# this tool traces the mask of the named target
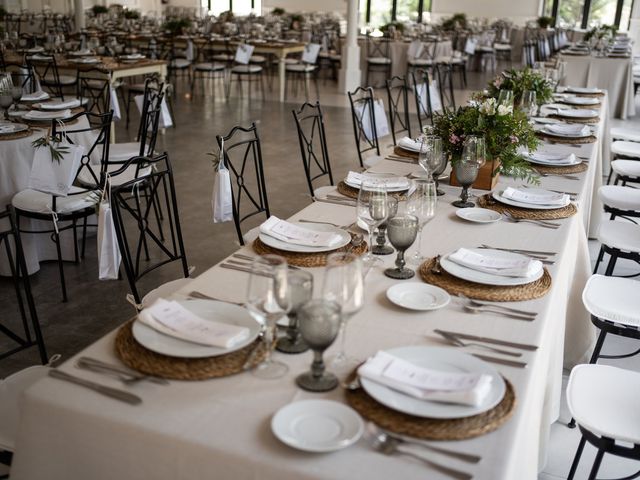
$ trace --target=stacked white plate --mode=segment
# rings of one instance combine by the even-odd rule
[[[40,111],[32,110],[26,113],[23,117],[24,119],[34,121],[40,121],[45,122],[53,120],[64,120],[71,117],[72,115],[69,109],[63,109],[65,110],[53,111]]]
[[[598,88],[594,87],[576,87],[568,86],[564,88],[564,92],[568,93],[581,94],[597,94],[602,93],[602,90]]]
[[[330,247],[324,246],[308,246],[288,243],[261,232],[259,233],[259,237],[262,242],[270,247],[285,251],[304,253],[318,253],[332,251],[345,246],[351,242],[351,236],[347,231],[330,225],[318,224],[302,224],[298,226],[311,230],[326,232],[330,232],[340,236],[340,242]]]
[[[575,118],[582,119],[598,117],[599,113],[595,110],[587,109],[574,109],[570,108],[564,109],[560,108],[562,109],[558,109],[556,115],[561,117],[570,118]]]
[[[497,201],[505,204],[522,208],[538,210],[549,210],[566,207],[570,203],[570,199],[569,195],[566,195],[561,203],[546,204],[536,203],[529,203],[515,200],[511,198],[508,198],[503,195],[504,190],[497,190],[492,193],[492,197]],[[527,192],[533,196],[538,195],[549,195],[556,196],[555,192],[550,192],[546,190],[537,188],[526,188]]]
[[[8,135],[24,131],[29,128],[26,124],[10,123],[0,123],[0,135]]]
[[[600,100],[597,98],[590,97],[568,96],[561,101],[567,104],[578,105],[595,105],[600,104]]]
[[[562,138],[585,138],[592,135],[591,129],[585,125],[579,124],[555,124],[551,125],[545,125],[541,130],[544,134]]]
[[[401,177],[406,180],[406,186],[388,186],[385,188],[387,192],[399,192],[408,190],[410,187],[410,183],[408,179]],[[353,188],[359,189],[361,188],[361,184],[350,180],[349,178],[345,178],[344,181],[345,184]],[[385,178],[384,176],[376,176],[372,178],[384,185]],[[388,176],[390,177],[385,177],[390,180],[397,181],[399,177],[394,177]]]
[[[523,153],[523,156],[531,163],[549,166],[573,166],[581,163],[582,161],[573,154],[557,153],[538,151],[539,152],[527,153]]]

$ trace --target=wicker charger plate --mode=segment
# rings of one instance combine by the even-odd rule
[[[341,194],[349,198],[358,199],[359,189],[352,187],[342,181],[337,184],[337,191]],[[407,190],[396,192],[388,192],[388,195],[395,197],[399,201],[406,200],[406,194]]]
[[[572,138],[560,137],[552,135],[548,135],[540,131],[535,134],[542,139],[549,142],[561,144],[588,144],[593,143],[597,140],[595,136],[591,135],[586,137],[578,138]]]
[[[458,419],[434,419],[414,416],[393,410],[379,403],[367,394],[364,389],[350,390],[345,392],[347,403],[361,415],[384,429],[397,434],[407,435],[415,438],[429,440],[460,440],[472,438],[494,431],[506,422],[513,414],[517,403],[514,389],[511,383],[505,379],[506,387],[506,392],[500,403],[489,411],[474,416]]]
[[[601,118],[598,116],[587,118],[581,118],[561,116],[561,115],[550,114],[548,117],[565,121],[570,121],[571,123],[586,124],[597,124]]]
[[[16,139],[25,138],[33,134],[34,132],[30,127],[29,129],[19,132],[7,134],[0,135],[0,141],[14,140]]]
[[[418,153],[412,151],[406,150],[398,146],[394,146],[394,153],[399,156],[415,160],[417,161],[418,159]]]
[[[551,166],[535,164],[533,169],[541,173],[566,174],[577,173],[585,172],[588,168],[588,162],[582,162],[576,165],[564,166]]]
[[[257,348],[252,360],[251,366],[258,364],[264,357],[266,352],[260,338],[243,348],[222,356],[199,358],[179,358],[159,354],[149,350],[138,343],[133,336],[132,331],[133,320],[123,325],[118,331],[115,341],[115,350],[118,357],[129,367],[142,373],[168,379],[181,380],[202,380],[227,376],[243,372],[245,364],[255,348]]]
[[[570,91],[568,91],[564,93],[567,93],[574,96],[583,97],[601,97],[605,95],[605,93],[603,92],[592,92],[594,93],[582,92],[578,93]]]
[[[326,265],[328,255],[339,252],[349,252],[359,256],[365,253],[368,249],[368,245],[366,241],[362,241],[361,245],[355,246],[349,244],[343,247],[333,250],[325,252],[313,253],[293,252],[281,250],[267,245],[260,240],[260,238],[256,238],[252,245],[255,252],[260,255],[269,254],[274,254],[282,256],[287,260],[288,264],[301,267],[321,267]],[[352,240],[355,235],[351,233]]]
[[[438,286],[446,290],[451,295],[457,295],[462,294],[472,299],[500,302],[525,301],[543,297],[551,289],[552,278],[545,266],[542,278],[526,284],[514,286],[498,286],[481,284],[461,279],[450,274],[441,268],[439,273],[435,273],[431,270],[436,266],[437,258],[429,258],[419,268],[420,277],[427,283]]]
[[[512,216],[517,219],[550,220],[567,218],[576,214],[577,210],[576,206],[572,203],[560,208],[545,210],[537,210],[518,207],[504,204],[497,201],[490,194],[486,194],[478,198],[478,205],[483,208],[487,208],[502,213],[507,212]]]

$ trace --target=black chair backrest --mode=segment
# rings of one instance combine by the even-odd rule
[[[377,38],[367,34],[366,39],[366,48],[367,57],[379,57],[390,58],[390,43],[388,39],[384,38]]]
[[[264,175],[260,141],[256,125],[253,123],[247,128],[235,125],[226,136],[217,135],[216,138],[219,149],[223,144],[224,156],[219,160],[224,162],[230,173],[231,182],[233,215],[236,230],[240,244],[244,245],[241,228],[241,223],[252,216],[264,213],[268,219],[270,215]]]
[[[313,186],[313,181],[328,174],[330,186],[334,184],[328,153],[323,117],[319,101],[314,105],[308,103],[304,103],[299,110],[291,110],[296,124],[302,160],[310,194],[313,198],[314,195]]]
[[[444,110],[455,110],[456,106],[453,84],[453,71],[451,65],[445,64],[439,64],[436,69],[439,90],[442,106]]]
[[[86,110],[92,112],[101,114],[108,112],[111,108],[110,78],[110,74],[102,70],[96,68],[87,70],[78,70],[77,77],[78,98],[87,98]]]
[[[32,66],[28,64],[17,62],[6,62],[4,66],[4,71],[11,74],[14,86],[21,86],[24,93],[32,93],[36,91],[36,84],[34,72]]]
[[[417,115],[420,132],[422,132],[424,126],[428,123],[433,124],[433,113],[430,88],[431,82],[430,72],[426,69],[416,69],[411,73],[412,77],[412,84]]]
[[[360,166],[363,166],[363,159],[362,154],[368,151],[375,149],[377,155],[380,155],[379,143],[375,123],[374,108],[374,96],[372,87],[363,88],[359,87],[353,92],[348,92],[351,109],[355,140]],[[367,135],[364,127],[367,123],[370,127],[370,134]]]
[[[138,137],[140,144],[139,156],[152,156],[156,144],[158,129],[164,95],[164,84],[159,82],[154,78],[147,78],[145,81],[145,88],[142,108],[140,122],[138,130]]]
[[[387,91],[390,125],[394,146],[396,143],[396,133],[406,131],[408,136],[411,137],[410,117],[409,115],[408,94],[409,88],[405,76],[395,76],[385,82]]]
[[[132,294],[139,305],[141,297],[136,283],[145,275],[167,264],[178,261],[185,278],[190,276],[185,251],[181,228],[172,168],[167,153],[152,157],[135,157],[125,162],[121,168],[110,173],[110,178],[115,179],[120,175],[125,175],[134,167],[136,171],[146,171],[144,177],[134,178],[120,185],[111,187],[109,195],[119,249],[122,256],[122,262]],[[157,215],[158,210],[162,211],[162,221],[151,221],[153,215]]]
[[[71,144],[82,144],[85,148],[77,173],[76,178],[86,171],[91,177],[95,186],[103,186],[106,177],[109,153],[111,124],[113,112],[109,111],[102,114],[98,114],[90,112],[80,112],[66,120],[63,126],[52,120],[52,137],[59,141],[65,141]],[[86,190],[80,189],[68,195],[80,195],[86,193]],[[100,165],[99,176],[91,166]],[[55,212],[55,195],[52,208]],[[84,125],[77,126],[78,122]]]
[[[37,344],[42,364],[47,364],[48,358],[31,290],[30,282],[20,236],[13,207],[9,206],[0,215],[0,257],[4,250],[16,293],[16,305],[21,317],[21,325],[18,330],[12,322],[7,321],[11,318],[7,310],[13,302],[3,302],[3,314],[0,320],[0,333],[5,335],[9,341],[7,350],[0,353],[0,360]]]
[[[55,56],[51,55],[44,55],[40,54],[39,57],[35,58],[27,56],[26,59],[27,64],[31,66],[35,74],[44,86],[46,80],[46,86],[55,97],[58,97],[64,100],[64,96],[62,86],[60,80],[60,76],[56,61]]]

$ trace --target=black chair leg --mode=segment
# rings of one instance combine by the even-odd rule
[[[596,274],[599,267],[599,265],[602,261],[604,256],[604,246],[601,246],[594,269],[593,274]]]
[[[576,452],[568,475],[567,480],[573,480],[576,471],[586,442],[586,438],[582,437],[581,438]]]
[[[58,261],[59,272],[61,284],[62,294],[62,301],[65,302],[68,300],[64,273],[63,259],[62,256],[59,233],[56,230],[53,234],[53,239],[56,246]]]
[[[588,480],[595,480],[603,458],[605,451],[599,448],[590,473]]]
[[[82,244],[81,255],[81,259],[84,259],[85,255],[86,246],[86,242],[87,222],[87,218],[85,215],[83,225],[83,230],[82,237],[83,235]]]
[[[615,251],[611,254],[610,255],[610,259],[605,272],[605,276],[612,276],[613,271],[615,267],[618,257],[617,253]]]

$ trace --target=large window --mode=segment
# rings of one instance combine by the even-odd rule
[[[556,18],[556,25],[564,27],[577,28],[590,28],[594,26],[606,24],[614,24],[621,30],[625,31],[628,29],[630,16],[633,4],[633,0],[545,0],[544,14]]]
[[[218,16],[220,13],[231,10],[236,15],[243,16],[248,15],[253,12],[259,14],[261,11],[261,6],[262,0],[201,0],[202,7],[207,8],[213,15]]]
[[[393,21],[423,21],[425,14],[430,11],[431,5],[431,0],[360,0],[361,24],[373,27],[379,27]]]

